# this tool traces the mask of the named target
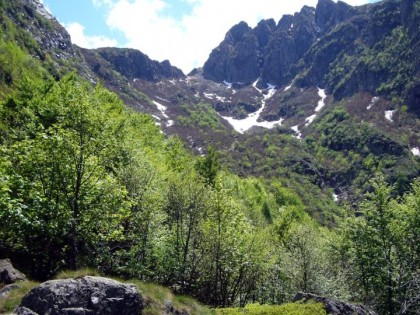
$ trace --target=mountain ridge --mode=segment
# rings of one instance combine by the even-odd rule
[[[313,213],[321,212],[321,208],[335,208],[331,190],[338,194],[342,202],[351,202],[369,188],[364,183],[372,174],[372,165],[388,175],[393,180],[400,178],[404,185],[420,174],[416,148],[420,147],[418,114],[419,102],[419,80],[418,33],[416,29],[420,15],[417,2],[410,0],[387,0],[354,8],[340,1],[320,0],[316,8],[306,6],[299,12],[281,17],[276,25],[275,19],[261,20],[254,29],[243,22],[233,26],[219,46],[213,50],[203,68],[186,75],[167,61],[157,63],[138,50],[117,48],[84,49],[71,44],[70,37],[52,16],[45,17],[38,0],[25,1],[7,5],[6,11],[16,25],[22,25],[36,42],[20,40],[20,45],[46,65],[47,70],[57,78],[73,70],[92,82],[101,83],[118,94],[128,106],[151,115],[167,136],[179,135],[195,154],[204,154],[210,144],[222,151],[223,162],[228,169],[240,174],[284,178],[284,184],[306,193],[299,186],[308,180],[313,194],[322,196],[323,204],[314,206]],[[351,130],[355,130],[352,136],[344,134]],[[235,128],[234,123],[248,126]],[[385,167],[380,160],[388,160]]]

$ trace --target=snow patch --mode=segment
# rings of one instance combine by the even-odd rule
[[[385,111],[385,117],[388,121],[393,122],[393,116],[395,112],[395,110],[387,110],[389,111]]]
[[[310,116],[305,119],[305,126],[309,126],[314,120],[316,118],[316,114],[314,114]]]
[[[224,102],[226,102],[226,98],[215,94],[213,93],[203,93],[206,98],[209,99],[213,100],[214,99]]]
[[[285,87],[284,92],[290,89],[292,86],[294,82],[292,80],[291,84]]]
[[[370,103],[366,108],[368,110],[370,110],[375,103],[379,100],[379,97],[373,97]]]
[[[339,196],[337,194],[333,193],[332,196],[334,201],[337,202],[339,201]]]
[[[299,129],[299,127],[298,129],[299,125],[294,125],[296,126],[292,126],[291,128],[295,133],[295,135],[292,135],[298,139],[302,139],[302,134]]]
[[[252,86],[260,93],[262,93],[262,90],[258,88],[257,87],[258,81],[259,83],[260,78],[259,78],[254,82],[253,82]]]
[[[209,93],[203,93],[205,97],[209,99],[213,99],[214,95],[215,94]]]
[[[315,109],[315,113],[319,112],[325,105],[325,100],[327,96],[324,89],[322,89],[318,88],[318,94],[321,99],[319,100],[316,108]],[[314,120],[316,118],[316,114],[314,114],[305,119],[305,126],[309,126]]]
[[[166,113],[167,107],[155,101],[152,102],[157,106],[157,108],[161,113],[164,118],[169,118],[168,114],[167,116]]]
[[[316,109],[315,107],[315,112],[319,112],[325,105],[325,101],[326,97],[327,97],[324,89],[322,89],[318,88],[318,94],[321,98],[318,102]]]
[[[225,80],[225,81],[222,82],[227,86],[227,88],[231,89],[232,87],[232,83]]]
[[[266,105],[266,101],[270,98],[275,94],[276,90],[274,85],[268,84],[268,93],[264,94],[260,109],[257,111],[248,115],[248,117],[244,119],[236,119],[231,117],[221,116],[224,119],[229,122],[229,123],[237,132],[242,133],[246,131],[255,126],[264,127],[262,128],[273,129],[276,125],[280,125],[284,119],[282,118],[276,121],[267,122],[269,121],[257,122]],[[262,90],[258,89],[256,85],[259,79],[252,83],[255,89],[262,93]]]
[[[170,127],[174,125],[174,121],[172,120],[168,120],[166,124],[166,127]]]
[[[151,116],[157,120],[161,120],[161,118],[155,115],[153,115]]]
[[[418,156],[420,157],[420,149],[417,147],[413,147],[415,148],[411,148],[411,151],[413,155]]]

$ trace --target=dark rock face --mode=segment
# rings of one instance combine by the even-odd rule
[[[275,84],[280,86],[288,83],[293,79],[296,74],[298,69],[296,64],[304,55],[309,48],[315,41],[317,37],[317,28],[314,21],[315,9],[305,6],[301,11],[293,16],[284,16],[279,22],[276,30],[271,39],[264,48],[264,61],[261,68],[261,76],[264,82]]]
[[[327,314],[340,315],[376,315],[376,313],[366,307],[362,305],[354,305],[336,300],[331,299],[323,297],[308,293],[298,292],[292,301],[297,302],[297,301],[301,302],[316,301],[324,304]]]
[[[158,81],[164,78],[171,79],[184,77],[183,72],[178,68],[171,66],[170,62],[166,60],[160,63],[151,59],[146,55],[139,51],[134,49],[106,48],[101,48],[94,50],[81,50],[85,55],[90,54],[96,56],[97,59],[102,59],[109,63],[114,69],[128,79],[132,79],[136,78],[143,79],[150,81]],[[100,72],[100,60],[96,60],[96,63],[92,60],[89,62],[93,69],[97,74]]]
[[[9,284],[14,283],[17,281],[26,280],[26,278],[24,274],[14,268],[9,259],[1,259],[0,262],[0,283]]]
[[[319,0],[316,8],[315,21],[316,24],[323,33],[327,32],[340,23],[353,17],[357,12],[357,10],[344,2],[339,1],[336,3],[331,0]]]
[[[279,86],[288,85],[294,78],[296,86],[301,87],[319,86],[324,88],[338,100],[361,92],[368,92],[374,95],[398,94],[403,96],[412,111],[420,111],[419,103],[420,67],[419,2],[414,0],[388,0],[357,7],[353,7],[341,1],[319,0],[316,9],[305,6],[296,14],[283,16],[276,26],[273,20],[263,20],[252,30],[244,21],[233,27],[227,34],[223,42],[213,50],[203,68],[203,77],[217,82],[228,81],[249,84],[259,78],[262,85],[269,83]]]
[[[226,81],[233,82],[240,82],[247,85],[261,77],[264,82],[280,85],[291,79],[296,73],[294,65],[303,55],[314,41],[317,33],[314,16],[314,9],[306,6],[293,16],[289,15],[284,16],[276,26],[274,19],[262,20],[253,30],[244,22],[235,25],[226,35],[224,40],[210,55],[203,68],[203,77],[218,82]]]
[[[227,33],[223,42],[216,48],[212,52],[209,59],[204,65],[203,70],[203,74],[205,78],[219,82],[226,80],[230,82],[240,82],[248,84],[254,81],[259,75],[259,45],[257,36],[245,22],[241,22],[236,25]],[[263,35],[260,35],[261,40],[264,40]]]
[[[82,278],[76,279],[54,280],[46,282],[31,290],[23,299],[20,306],[16,311],[17,315],[30,314],[49,314],[53,315],[66,314],[70,315],[95,314],[118,314],[125,315],[140,314],[143,307],[143,302],[134,285],[123,284],[107,278],[86,276]]]

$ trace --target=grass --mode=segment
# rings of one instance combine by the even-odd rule
[[[5,298],[0,299],[0,314],[6,314],[12,312],[20,303],[24,295],[25,295],[33,288],[39,284],[40,283],[29,281],[25,281],[23,282],[19,282],[16,284],[20,287],[10,291],[8,295],[7,294]]]
[[[250,304],[243,308],[226,308],[218,309],[220,315],[281,315],[325,315],[326,313],[325,309],[322,303],[308,303],[304,304],[298,303],[286,303],[288,304],[276,305],[268,305]]]
[[[89,268],[85,268],[74,271],[72,270],[64,270],[60,272],[56,275],[55,279],[62,279],[77,278],[81,278],[85,276],[101,276],[101,275],[97,270]]]
[[[202,305],[192,298],[187,296],[179,296],[175,295],[167,288],[155,284],[138,281],[128,281],[128,283],[134,284],[142,295],[144,299],[146,306],[142,313],[145,315],[155,315],[164,314],[166,308],[171,306],[178,311],[176,312],[181,314],[183,310],[192,315],[215,315],[219,313]]]

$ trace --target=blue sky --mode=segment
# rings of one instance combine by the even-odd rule
[[[275,0],[127,0],[40,0],[69,32],[74,43],[85,48],[94,48],[108,46],[136,48],[147,54],[153,59],[161,61],[167,59],[187,73],[195,67],[202,66],[212,49],[218,45],[230,27],[244,19],[252,28],[262,19],[273,18],[278,21],[283,14],[292,14],[300,9],[304,5],[316,6],[317,0],[295,0],[291,1]],[[347,0],[346,2],[353,5],[359,5],[377,0]]]

